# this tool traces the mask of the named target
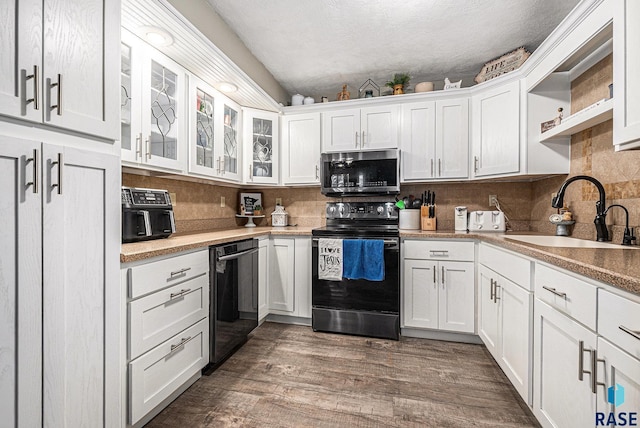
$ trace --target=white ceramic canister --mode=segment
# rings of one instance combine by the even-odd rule
[[[283,206],[277,205],[273,213],[271,214],[272,218],[272,226],[278,227],[282,227],[287,226],[288,222],[288,214],[285,210]]]
[[[409,230],[413,230],[420,229],[420,225],[421,209],[403,209],[399,211],[399,229]]]
[[[304,106],[305,105],[314,104],[315,102],[314,98],[310,97],[305,97],[303,101]]]
[[[303,95],[299,94],[296,94],[292,96],[291,105],[294,106],[302,105],[305,97]]]

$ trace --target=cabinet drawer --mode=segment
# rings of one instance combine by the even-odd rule
[[[614,294],[602,289],[598,289],[598,333],[611,342],[615,344],[636,357],[640,359],[640,303],[628,299]]]
[[[474,242],[443,241],[404,240],[404,258],[413,259],[447,260],[464,261],[474,261]]]
[[[596,330],[596,316],[597,288],[594,286],[578,278],[536,263],[535,280],[535,294],[537,298],[547,303],[556,309],[572,317],[585,325],[594,331]]]
[[[209,251],[206,249],[201,251],[177,256],[170,258],[144,264],[129,268],[128,276],[129,284],[128,292],[130,298],[134,299],[169,286],[180,283],[199,276],[209,271]]]
[[[209,320],[205,318],[152,350],[129,363],[129,423],[134,424],[147,414],[208,363],[209,357],[208,343],[209,333]]]
[[[479,262],[489,268],[522,287],[532,291],[533,288],[531,278],[531,268],[532,262],[507,251],[502,250],[485,244],[480,244],[478,259]]]
[[[207,316],[209,307],[209,275],[201,275],[201,276],[133,301],[129,303],[129,359],[133,359]]]

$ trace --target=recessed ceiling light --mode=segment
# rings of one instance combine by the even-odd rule
[[[155,46],[169,46],[173,44],[174,40],[171,34],[165,30],[158,27],[152,26],[146,26],[141,28],[141,31],[147,41]]]
[[[218,89],[223,92],[228,93],[236,92],[238,89],[237,85],[227,82],[223,82],[219,84]]]

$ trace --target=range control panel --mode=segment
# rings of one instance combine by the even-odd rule
[[[333,219],[398,219],[398,212],[393,202],[331,202],[326,204],[326,219]]]

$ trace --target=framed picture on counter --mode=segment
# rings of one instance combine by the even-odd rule
[[[240,193],[240,202],[239,206],[241,215],[254,215],[254,209],[257,205],[262,206],[262,193]]]

